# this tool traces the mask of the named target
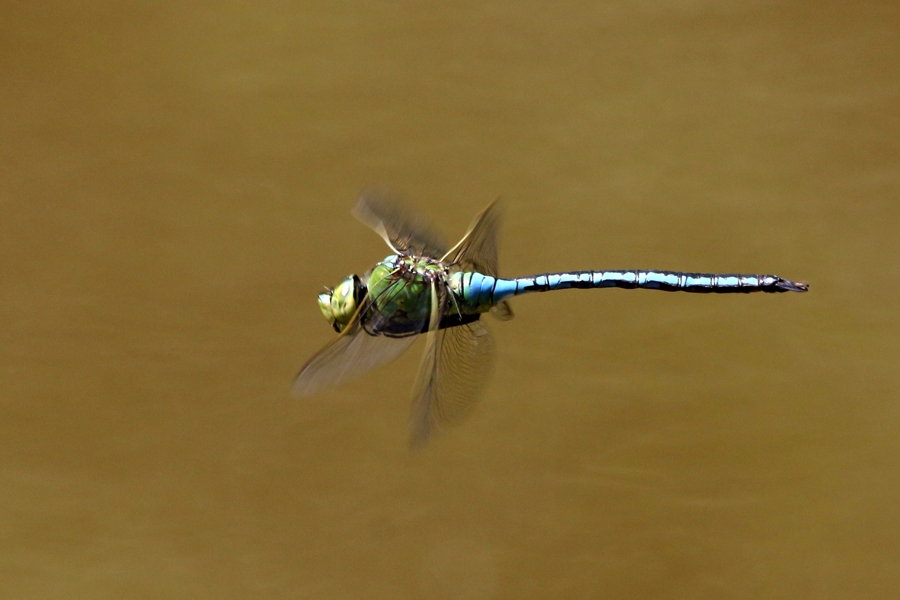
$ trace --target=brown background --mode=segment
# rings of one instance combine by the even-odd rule
[[[259,2],[5,2],[0,11],[0,592],[2,598],[896,598],[900,592],[900,403],[897,372],[900,145],[900,13],[896,2],[458,2]],[[421,344],[399,361],[337,391],[301,401],[287,395],[296,368],[333,335],[314,304],[317,292],[388,254],[380,240],[347,214],[356,192],[376,182],[405,191],[454,238],[497,193],[507,198],[501,272],[512,276],[563,269],[642,268],[772,273],[812,282],[809,295],[719,297],[618,290],[548,294],[515,300],[516,320],[495,324],[497,369],[475,416],[416,455],[406,449],[408,399]]]

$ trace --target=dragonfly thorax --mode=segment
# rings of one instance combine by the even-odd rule
[[[449,277],[448,267],[438,260],[427,257],[401,254],[389,256],[374,266],[367,280],[368,300],[379,314],[392,315],[392,321],[408,323],[413,329],[429,320],[432,303],[431,289],[445,287]]]

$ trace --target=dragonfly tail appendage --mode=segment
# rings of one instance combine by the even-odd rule
[[[804,292],[808,291],[809,287],[808,283],[804,282],[797,282],[780,278],[778,278],[778,282],[775,284],[779,291],[785,291]]]

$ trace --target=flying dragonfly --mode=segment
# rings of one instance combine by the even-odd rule
[[[572,288],[634,288],[699,293],[806,292],[809,285],[772,275],[717,274],[643,270],[572,271],[506,279],[498,277],[498,234],[501,209],[497,199],[475,217],[466,235],[449,249],[425,218],[376,189],[362,192],[352,210],[353,216],[380,235],[393,252],[363,276],[351,275],[318,297],[321,312],[339,335],[310,359],[295,377],[292,390],[296,396],[306,396],[332,388],[398,357],[421,334],[426,334],[426,346],[413,390],[411,420],[411,446],[420,446],[441,427],[459,420],[470,410],[490,371],[494,339],[480,318],[487,312],[504,321],[514,316],[507,301],[514,296]]]

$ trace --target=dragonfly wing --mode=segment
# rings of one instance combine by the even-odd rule
[[[447,246],[443,239],[435,230],[428,219],[381,189],[373,188],[362,191],[351,211],[354,217],[378,233],[394,251],[422,255],[434,258],[442,256],[446,251]]]
[[[433,433],[445,426],[458,423],[469,415],[492,367],[493,339],[483,322],[477,321],[438,330],[438,323],[433,318],[429,328],[426,349],[414,389],[411,423],[411,446],[420,448]],[[432,316],[446,299],[448,294],[433,289],[432,302]]]
[[[498,237],[500,221],[502,212],[499,198],[497,198],[473,219],[468,231],[459,243],[443,257],[444,261],[459,267],[462,271],[475,271],[494,277],[498,276]]]
[[[492,307],[489,312],[501,321],[506,321],[513,318],[514,314],[508,302],[509,301],[501,301]]]
[[[434,402],[436,394],[436,382],[438,363],[438,355],[437,337],[440,332],[439,328],[440,320],[440,309],[444,294],[439,294],[433,282],[430,288],[431,297],[430,318],[426,339],[426,346],[413,390],[413,395],[411,419],[411,446],[416,447],[422,446],[427,440],[436,424],[432,421],[431,406]]]
[[[499,231],[502,214],[502,206],[498,197],[475,217],[467,233],[457,245],[443,258],[463,271],[474,271],[494,277],[498,277],[498,241]],[[513,318],[513,312],[507,301],[499,303],[490,310],[491,314],[501,320],[508,320]]]
[[[294,379],[292,390],[294,395],[299,397],[311,395],[334,387],[359,376],[375,367],[394,360],[414,342],[416,336],[412,335],[405,337],[390,337],[378,334],[378,326],[375,319],[364,319],[365,308],[361,308],[351,322],[338,337],[334,339],[308,361]]]

